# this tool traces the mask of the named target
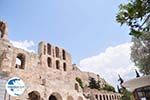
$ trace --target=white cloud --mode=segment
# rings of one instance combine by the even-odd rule
[[[85,71],[88,71],[100,74],[104,79],[114,86],[116,86],[118,83],[118,74],[119,74],[126,80],[131,79],[135,77],[134,68],[135,70],[134,64],[131,62],[130,57],[130,46],[133,44],[131,43],[125,43],[113,47],[109,47],[103,52],[99,54],[98,55],[83,59],[79,63],[80,68]]]
[[[26,41],[11,41],[13,40],[10,41],[15,47],[23,49],[30,52],[35,52],[35,50],[29,49],[35,46],[35,43],[32,41],[24,40]]]

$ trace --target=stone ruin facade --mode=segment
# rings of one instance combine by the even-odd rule
[[[50,43],[43,42],[43,41],[39,43],[38,49],[38,53],[34,53],[23,50],[24,49],[14,47],[10,42],[7,37],[7,30],[6,23],[2,21],[0,21],[0,72],[1,70],[0,77],[0,88],[4,85],[9,78],[16,76],[20,77],[24,82],[26,86],[26,89],[22,96],[17,97],[13,97],[8,94],[5,90],[6,89],[0,89],[0,100],[120,100],[121,95],[118,93],[111,92],[104,90],[99,91],[92,89],[88,89],[89,79],[90,77],[94,78],[99,81],[100,81],[100,86],[103,87],[107,84],[108,84],[105,80],[98,75],[93,73],[88,72],[84,72],[78,69],[76,65],[72,63],[71,55],[64,49],[60,47],[51,45]],[[81,88],[79,83],[76,80],[77,77],[81,79],[83,83],[84,88]]]

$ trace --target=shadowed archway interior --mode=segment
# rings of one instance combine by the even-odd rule
[[[60,94],[56,92],[55,92],[51,94],[49,98],[49,100],[62,100],[62,98]]]

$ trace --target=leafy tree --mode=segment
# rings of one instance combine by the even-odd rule
[[[103,90],[112,91],[112,92],[116,92],[114,87],[108,84],[105,84],[104,88],[103,86]]]
[[[131,59],[140,70],[140,72],[141,72],[146,75],[149,75],[150,73],[150,33],[145,33],[141,35],[140,38],[141,39],[139,39],[135,37],[132,38],[133,44],[131,48]]]
[[[89,80],[89,86],[88,87],[92,89],[98,89],[99,91],[100,87],[100,81],[96,81],[94,78],[90,77]]]
[[[132,40],[133,44],[131,48],[131,58],[132,60],[135,64],[139,68],[142,73],[147,75],[150,74],[150,67],[149,63],[150,59],[150,40],[150,0],[129,0],[129,2],[125,4],[121,4],[119,7],[119,11],[116,17],[117,22],[121,24],[121,25],[126,24],[130,29],[130,35],[134,36],[132,38]]]
[[[125,89],[122,89],[121,95],[122,94],[121,100],[134,100],[132,93]]]
[[[76,80],[79,84],[82,89],[84,88],[83,85],[83,84],[82,80],[78,77],[76,77]]]
[[[142,32],[148,32],[149,30],[149,25],[145,25],[145,24],[150,18],[150,0],[128,0],[130,1],[126,4],[121,4],[119,7],[119,11],[116,17],[117,22],[121,24],[121,25],[126,24],[127,24],[128,27],[129,25],[130,31],[130,35],[132,35],[136,37],[138,37],[142,34],[144,33]]]

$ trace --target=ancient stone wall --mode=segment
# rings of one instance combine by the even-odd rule
[[[98,81],[100,81],[100,87],[108,83],[97,74],[86,72],[81,71],[75,64],[72,64],[72,59],[70,54],[64,49],[58,46],[51,45],[50,43],[43,42],[43,41],[39,43],[38,50],[38,54],[26,51],[20,48],[17,48],[10,43],[7,37],[7,28],[5,23],[1,21],[0,22],[0,30],[1,34],[0,43],[0,72],[4,72],[8,74],[4,79],[5,81],[10,78],[16,76],[20,77],[24,82],[26,85],[26,89],[23,95],[19,97],[11,97],[10,95],[6,94],[6,100],[87,100],[91,99],[84,96],[84,92],[80,85],[76,80],[77,77],[81,79],[83,82],[83,86],[88,86],[89,82],[89,78],[92,77],[96,79]],[[106,91],[105,92],[90,92],[93,94],[93,98],[99,100],[119,100],[119,98],[115,99],[107,99],[107,95],[105,99],[100,99],[94,96],[98,95],[99,98],[100,94],[101,93],[103,94],[101,95],[111,94],[115,96],[119,94]],[[0,91],[0,93],[4,93],[6,91]],[[3,97],[5,96],[0,96]]]
[[[43,66],[55,69],[66,72],[67,71],[73,70],[72,69],[72,62],[71,57],[69,53],[65,51],[66,50],[57,46],[54,46],[49,43],[43,42],[43,41],[39,43],[38,55],[40,56],[40,60],[42,65]]]

